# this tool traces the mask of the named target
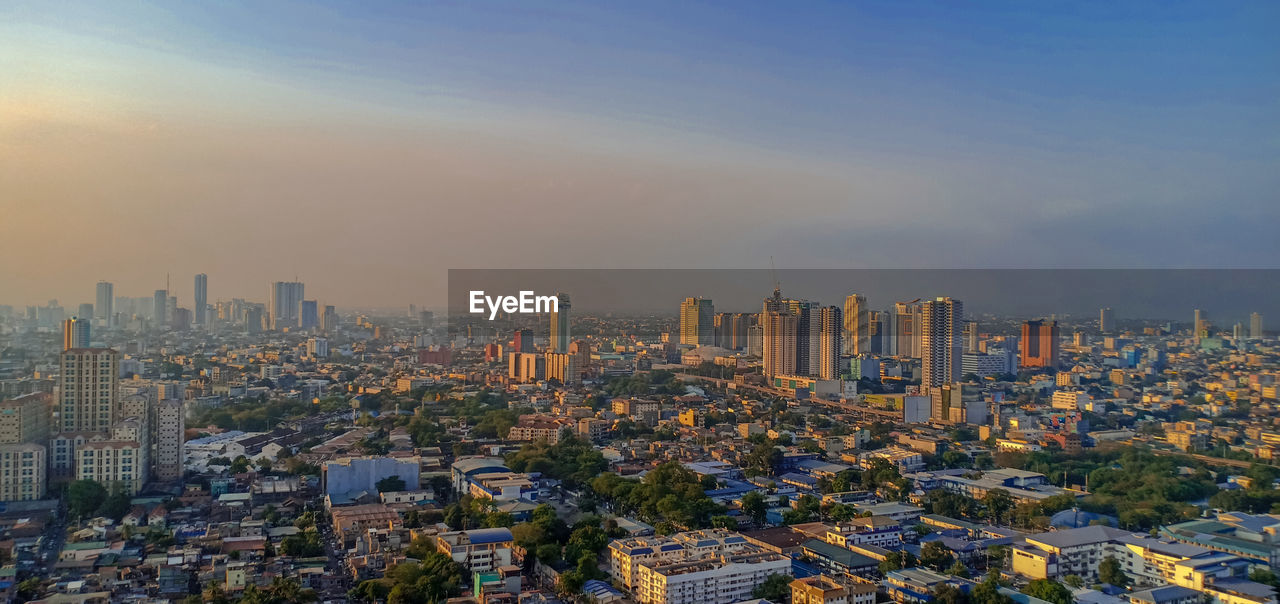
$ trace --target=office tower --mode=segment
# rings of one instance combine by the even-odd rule
[[[747,347],[748,330],[750,326],[751,315],[743,313],[716,313],[714,321],[714,345],[731,350],[741,350]]]
[[[113,293],[113,284],[109,282],[99,281],[96,287],[96,301],[94,318],[99,319],[101,325],[108,327],[112,326],[114,294]]]
[[[336,330],[338,323],[338,317],[335,306],[331,305],[325,305],[321,321],[321,329],[327,333],[330,333]]]
[[[1207,337],[1210,327],[1208,319],[1208,313],[1196,308],[1194,311],[1193,330],[1193,336],[1197,339]]]
[[[1250,316],[1250,323],[1249,334],[1252,339],[1261,339],[1263,336],[1263,315],[1257,312],[1253,312]]]
[[[514,332],[512,343],[512,352],[523,353],[530,353],[534,352],[534,340],[533,331],[529,329],[519,329]]]
[[[93,431],[107,432],[111,427],[116,403],[119,367],[119,354],[113,349],[77,348],[65,351],[60,355],[59,398],[56,407],[58,411],[56,430],[62,432]]]
[[[207,275],[202,273],[194,276],[194,324],[198,326],[205,326],[207,323]]]
[[[858,294],[851,294],[845,298],[843,313],[844,327],[842,355],[855,356],[871,352],[871,312],[867,305],[866,296]]]
[[[979,331],[979,322],[970,320],[964,322],[963,332],[964,344],[964,353],[975,352],[978,350]]]
[[[1060,360],[1060,333],[1057,321],[1031,320],[1023,323],[1021,333],[1021,353],[1019,365],[1026,368],[1057,368]]]
[[[569,295],[565,293],[557,293],[557,308],[550,313],[550,352],[568,353],[571,336],[570,324],[571,320],[571,305]]]
[[[1099,327],[1101,333],[1110,333],[1115,327],[1113,310],[1109,307],[1105,307],[1100,310]]]
[[[87,303],[83,303],[79,305],[77,316],[87,321],[91,321],[94,316],[95,310],[93,304]]]
[[[155,471],[156,478],[161,481],[171,481],[180,479],[183,475],[183,440],[185,427],[183,401],[174,399],[161,400],[157,406]]]
[[[302,300],[300,303],[300,316],[299,321],[301,329],[313,329],[319,327],[318,305],[316,300]]]
[[[579,355],[567,353],[546,352],[544,361],[545,375],[546,379],[555,379],[566,385],[572,385],[580,382]]]
[[[946,297],[940,297],[921,305],[920,320],[920,343],[922,374],[921,386],[928,390],[958,381],[962,358],[960,337],[963,314],[963,302]]]
[[[714,310],[712,300],[695,297],[688,297],[683,300],[680,306],[680,336],[679,343],[683,345],[698,346],[711,345],[714,341]]]
[[[326,359],[329,355],[329,346],[327,338],[313,338],[307,340],[307,354],[314,359]]]
[[[261,332],[264,327],[264,307],[260,304],[246,304],[244,311],[244,323],[247,333],[253,334]]]
[[[271,329],[276,330],[295,328],[299,326],[300,307],[305,295],[305,285],[300,282],[274,282],[271,288],[270,305],[269,310],[271,318]]]
[[[1082,347],[1087,345],[1088,341],[1088,338],[1086,333],[1079,331],[1073,332],[1073,346],[1078,347]]]
[[[918,300],[907,302],[897,302],[889,314],[889,332],[888,341],[891,346],[884,352],[892,356],[900,356],[914,358],[921,358],[922,354],[921,343],[922,306]]]
[[[1237,322],[1233,325],[1232,334],[1232,339],[1238,343],[1238,342],[1244,338],[1244,327],[1242,323]]]
[[[153,297],[153,308],[152,321],[155,329],[164,329],[168,324],[168,300],[169,298],[167,290],[155,290]]]
[[[834,380],[840,378],[840,361],[843,348],[842,342],[845,329],[842,308],[835,306],[830,306],[819,309],[818,330],[819,352],[817,359],[817,377],[826,380]]]
[[[63,322],[63,350],[87,348],[90,346],[90,322],[88,318],[71,317]]]
[[[779,375],[796,375],[796,369],[799,320],[787,310],[764,312],[760,319],[760,325],[762,329],[762,351],[764,375],[769,378]]]

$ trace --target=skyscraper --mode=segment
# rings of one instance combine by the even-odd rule
[[[521,353],[530,353],[534,352],[534,338],[533,331],[529,329],[519,329],[514,332],[512,344],[512,352]]]
[[[819,353],[817,357],[816,375],[821,379],[828,380],[840,379],[840,361],[843,348],[842,342],[845,329],[845,325],[841,308],[837,306],[828,306],[820,309],[819,313],[818,326]]]
[[[198,326],[205,326],[207,319],[206,309],[207,303],[207,275],[202,273],[194,276],[194,323]]]
[[[945,297],[939,297],[920,306],[920,343],[922,374],[921,387],[927,389],[933,389],[958,381],[962,359],[961,334],[961,325],[963,318],[963,306],[961,301]]]
[[[319,327],[318,303],[314,300],[302,300],[300,304],[300,314],[299,321],[301,329],[313,329]]]
[[[1193,337],[1197,339],[1207,337],[1210,327],[1208,317],[1208,313],[1195,308],[1193,322]]]
[[[978,321],[968,320],[964,322],[963,332],[964,340],[964,352],[969,353],[978,351],[979,333],[979,325]]]
[[[871,312],[867,305],[866,296],[858,294],[851,294],[845,298],[843,313],[844,329],[842,354],[849,356],[854,356],[871,352],[871,340],[870,336],[871,328]]]
[[[60,355],[59,398],[56,407],[58,411],[55,428],[61,432],[74,432],[85,431],[106,432],[111,429],[118,388],[119,354],[113,349],[74,348],[65,351]]]
[[[1019,366],[1029,368],[1057,368],[1060,360],[1060,333],[1057,321],[1031,320],[1023,323],[1021,331],[1021,352]]]
[[[63,350],[86,348],[90,347],[90,320],[86,318],[71,317],[63,322]]]
[[[183,474],[183,454],[184,412],[182,400],[168,399],[159,402],[157,406],[155,445],[156,449],[155,464],[155,475],[159,481],[170,481],[180,479]]]
[[[765,312],[761,315],[763,371],[766,377],[771,378],[777,375],[796,375],[796,368],[798,337],[798,318],[787,310]]]
[[[569,295],[565,293],[557,293],[558,302],[556,310],[550,313],[550,352],[568,353],[571,336],[570,324],[571,320],[571,307]]]
[[[330,333],[336,330],[338,322],[338,318],[335,306],[331,305],[326,305],[322,316],[321,325],[323,331]]]
[[[1099,328],[1102,333],[1110,333],[1115,328],[1114,321],[1114,314],[1110,306],[1100,309]]]
[[[278,330],[298,327],[301,303],[305,296],[305,285],[300,282],[273,282],[270,299],[271,329]]]
[[[156,329],[164,329],[168,323],[168,301],[169,297],[166,289],[155,290],[153,297],[153,324]]]
[[[921,358],[921,321],[922,306],[917,299],[909,302],[897,302],[888,314],[887,328],[889,332],[886,339],[888,344],[884,352],[892,356],[901,356],[913,358]]]
[[[695,297],[688,297],[683,300],[680,306],[680,344],[695,346],[711,345],[714,341],[714,309],[712,300]]]
[[[114,296],[113,289],[113,284],[109,282],[99,281],[96,287],[96,301],[94,318],[99,319],[102,326],[108,327],[112,326]]]
[[[1250,316],[1250,323],[1249,336],[1253,339],[1261,339],[1263,336],[1263,315],[1257,312],[1253,312]]]

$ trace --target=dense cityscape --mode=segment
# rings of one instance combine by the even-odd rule
[[[1186,321],[1122,317],[1105,307],[1092,317],[993,317],[948,296],[893,302],[853,293],[836,305],[786,297],[778,285],[755,312],[718,312],[710,298],[672,299],[671,312],[626,318],[575,312],[570,291],[557,294],[557,308],[533,316],[449,317],[412,306],[393,315],[350,313],[307,297],[303,282],[273,282],[265,301],[210,297],[217,283],[200,273],[190,286],[131,298],[100,281],[91,303],[0,308],[0,518],[3,597],[17,602],[562,602],[868,604],[875,602],[1274,602],[1280,559],[1280,432],[1274,424],[1280,349],[1258,313],[1220,325],[1208,309],[1187,309]]]

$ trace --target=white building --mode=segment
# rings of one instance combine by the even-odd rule
[[[777,574],[791,576],[791,558],[778,553],[761,551],[740,553],[711,555],[702,558],[640,566],[635,594],[637,601],[643,604],[730,604],[752,599],[752,591],[770,576]]]

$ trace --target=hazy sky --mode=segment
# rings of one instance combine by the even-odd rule
[[[66,306],[92,300],[96,280],[115,281],[117,295],[148,296],[171,272],[181,303],[190,304],[192,274],[209,273],[210,298],[266,298],[268,281],[301,278],[309,297],[340,305],[442,304],[449,267],[767,267],[771,255],[780,267],[1275,267],[1280,265],[1280,37],[1280,4],[1273,2],[752,3],[612,2],[272,3],[3,3],[0,16],[0,303],[33,304],[57,297]]]

